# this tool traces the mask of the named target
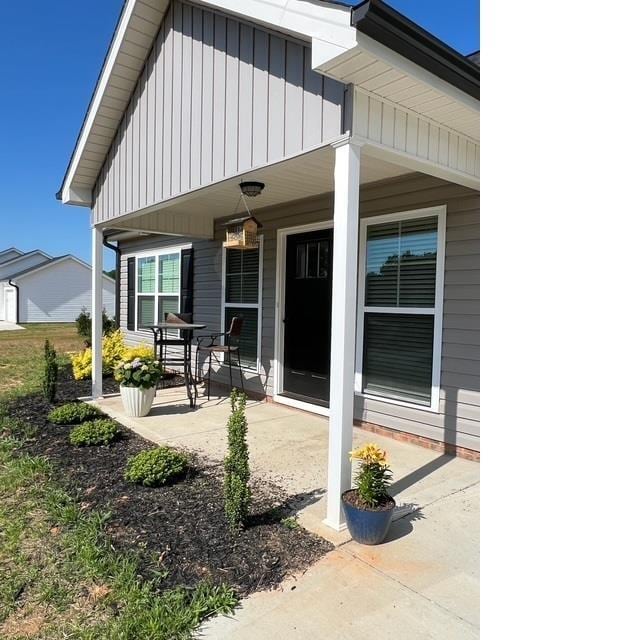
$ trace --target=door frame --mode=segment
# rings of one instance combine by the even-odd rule
[[[274,351],[274,372],[273,401],[329,417],[329,408],[283,396],[284,364],[284,325],[283,318],[286,293],[285,289],[286,279],[286,241],[288,236],[308,232],[333,228],[333,219],[318,222],[278,229],[277,236],[276,273]]]
[[[4,288],[2,293],[3,297],[3,318],[5,321],[17,324],[18,316],[18,296],[15,287],[9,286]],[[13,317],[9,320],[9,312],[7,304],[8,298],[10,293],[13,300]]]

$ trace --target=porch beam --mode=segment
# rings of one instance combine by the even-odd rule
[[[92,309],[91,313],[92,323],[92,338],[91,342],[92,356],[92,399],[99,399],[102,395],[102,339],[103,325],[102,320],[103,298],[103,230],[95,225],[92,229]]]
[[[351,139],[335,144],[334,185],[334,222],[332,296],[329,431],[327,497],[327,511],[325,524],[339,531],[345,527],[341,504],[341,494],[351,487],[351,463],[347,455],[352,446],[354,403],[357,270],[357,257],[359,217],[360,145]]]

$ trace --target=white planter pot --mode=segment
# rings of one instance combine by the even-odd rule
[[[124,410],[127,416],[134,417],[144,417],[149,413],[155,396],[156,388],[155,386],[148,389],[144,389],[136,387],[132,387],[120,386],[120,391]]]

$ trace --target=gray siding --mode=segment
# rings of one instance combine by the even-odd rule
[[[98,177],[94,190],[93,222],[100,223],[268,163],[276,162],[339,136],[343,131],[344,85],[312,71],[310,47],[258,27],[210,10],[175,0],[169,8]]]
[[[427,176],[412,175],[362,187],[360,214],[365,217],[442,204],[447,204],[447,220],[441,389],[441,413],[434,413],[356,396],[356,418],[479,451],[479,395],[480,384],[479,361],[480,327],[479,313],[480,279],[479,241],[480,235],[479,192]],[[273,391],[277,229],[332,219],[332,195],[328,195],[262,210],[259,214],[264,238],[261,376],[251,375],[246,387],[271,395]],[[211,332],[220,330],[221,290],[221,240],[193,242],[195,276],[194,315],[196,321],[206,323]],[[176,244],[176,239],[147,238],[143,242],[123,244],[123,252],[151,247],[155,243]],[[126,326],[126,265],[123,260],[123,326]],[[216,237],[223,238],[223,227],[218,225]]]

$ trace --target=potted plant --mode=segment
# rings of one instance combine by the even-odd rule
[[[119,362],[114,371],[114,378],[120,385],[121,398],[126,415],[133,417],[142,417],[148,414],[155,396],[156,386],[162,375],[162,371],[159,362],[150,357],[135,357],[133,358],[126,358]]]
[[[342,495],[342,503],[348,529],[353,539],[362,544],[373,545],[381,543],[387,535],[396,503],[388,493],[391,474],[387,460],[386,453],[377,444],[367,444],[349,453],[351,460],[359,460],[359,468],[355,480],[356,488],[345,491]]]

